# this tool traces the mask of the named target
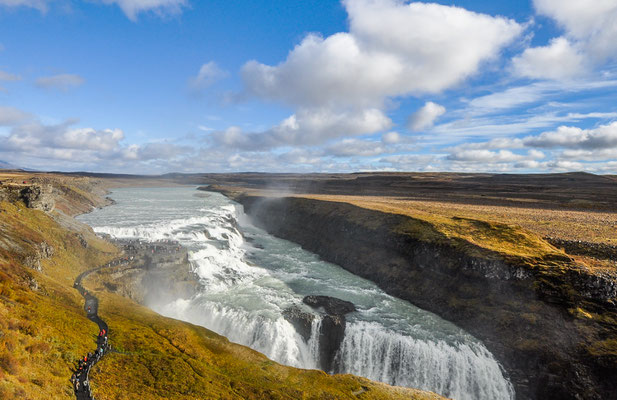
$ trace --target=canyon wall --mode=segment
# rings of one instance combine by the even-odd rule
[[[502,364],[517,393],[517,399],[617,399],[617,288],[615,276],[592,273],[578,267],[566,254],[540,258],[516,257],[480,249],[470,243],[446,237],[436,238],[433,231],[430,239],[421,231],[431,229],[430,224],[406,216],[365,209],[348,204],[292,197],[266,198],[221,191],[242,204],[256,225],[277,236],[294,242],[353,273],[373,281],[390,294],[399,297],[455,323],[483,341]]]

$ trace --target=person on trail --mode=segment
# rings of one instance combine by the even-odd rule
[[[75,391],[80,391],[80,384],[79,379],[77,382],[76,380],[75,387]]]

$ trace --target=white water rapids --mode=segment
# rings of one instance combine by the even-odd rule
[[[307,312],[319,314],[301,302],[305,295],[326,295],[353,302],[359,311],[348,314],[344,340],[336,356],[337,372],[351,373],[391,384],[430,390],[458,400],[472,399],[509,400],[514,398],[513,390],[495,359],[482,343],[459,328],[435,315],[386,294],[374,284],[322,260],[293,243],[276,238],[253,226],[240,207],[220,194],[196,191],[194,187],[173,188],[125,188],[115,190],[111,196],[118,204],[78,217],[97,231],[118,238],[136,238],[147,240],[173,239],[188,247],[191,266],[200,279],[201,289],[198,295],[164,304],[149,304],[154,310],[164,315],[198,324],[261,352],[277,362],[301,368],[317,368],[319,353],[318,337],[320,318],[314,320],[310,339],[306,341],[282,315],[283,310],[295,305]]]

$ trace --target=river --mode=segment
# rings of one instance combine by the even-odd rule
[[[481,342],[461,329],[435,315],[385,293],[373,283],[350,273],[333,264],[325,262],[296,244],[272,236],[254,226],[238,204],[217,193],[197,191],[195,187],[170,188],[124,188],[114,190],[110,196],[117,204],[77,217],[98,232],[118,238],[131,238],[152,241],[167,239],[176,240],[188,248],[191,266],[200,279],[200,290],[196,296],[167,303],[149,304],[152,309],[164,315],[198,324],[227,337],[232,341],[250,347],[283,364],[303,368],[316,368],[319,364],[318,337],[320,314],[301,302],[305,295],[327,295],[355,303],[358,311],[347,314],[347,325],[344,338],[336,359],[338,367],[334,372],[349,373],[392,384],[430,390],[458,400],[474,399],[507,400],[514,398],[514,392],[497,361]],[[318,316],[314,322],[311,336],[307,342],[281,314],[293,304]]]

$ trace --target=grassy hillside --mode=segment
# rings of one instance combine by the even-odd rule
[[[108,356],[96,366],[91,375],[93,389],[98,399],[254,399],[439,399],[437,395],[410,389],[396,388],[348,375],[331,376],[319,371],[301,370],[280,365],[245,347],[230,343],[227,339],[200,327],[163,317],[130,300],[104,291],[93,274],[83,283],[86,288],[96,288],[100,303],[99,314],[110,324],[110,341],[119,352]],[[69,399],[73,397],[69,379],[74,362],[81,356],[94,348],[97,327],[84,316],[82,299],[72,287],[73,280],[81,272],[107,262],[117,256],[117,248],[99,239],[88,229],[62,213],[47,214],[42,211],[26,208],[22,202],[2,201],[0,205],[0,399]],[[57,199],[56,204],[64,204],[67,211],[88,208],[95,203],[88,192],[66,197],[66,193],[79,193],[80,188],[71,186],[70,180],[63,178],[63,184],[71,190],[55,190],[63,197]],[[88,199],[87,206],[80,202]]]
[[[85,232],[69,232],[43,212],[26,208],[23,204],[2,202],[0,206],[0,399],[25,398],[71,398],[72,392],[68,379],[73,362],[93,348],[93,337],[96,333],[96,327],[87,320],[82,310],[82,301],[72,286],[73,279],[79,272],[113,257],[116,249]],[[41,254],[41,242],[53,249],[53,254],[48,258]],[[79,235],[86,238],[89,247],[83,246]],[[41,271],[31,268],[40,266]]]

